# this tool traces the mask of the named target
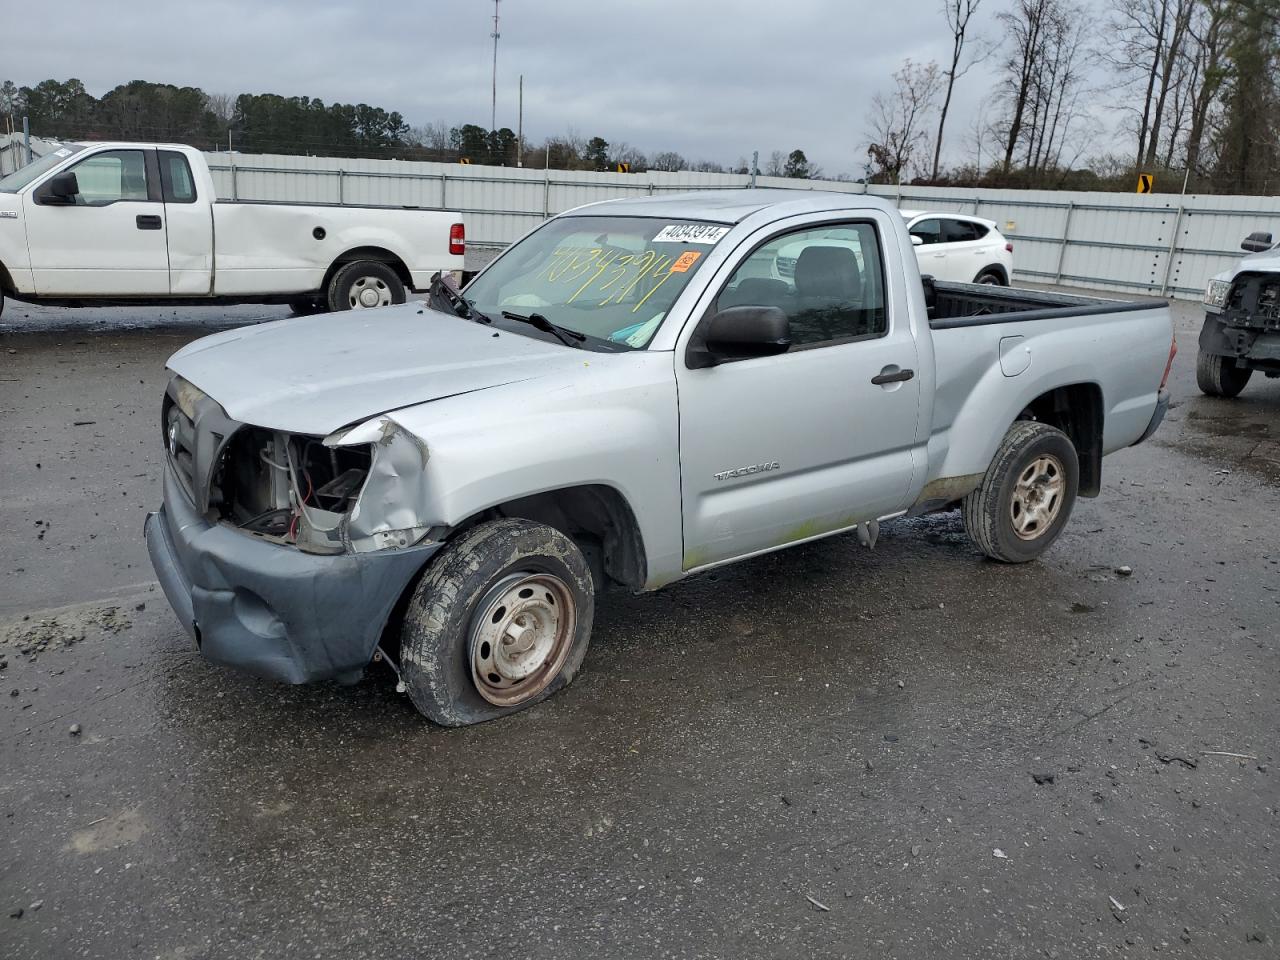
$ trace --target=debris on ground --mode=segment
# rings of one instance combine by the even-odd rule
[[[1053,785],[1056,779],[1056,774],[1052,772],[1043,772],[1037,773],[1033,772],[1031,775],[1034,782],[1038,785]]]
[[[805,897],[816,909],[822,912],[830,912],[830,908],[820,902],[811,896],[806,894]]]
[[[69,647],[86,639],[91,628],[107,634],[118,634],[132,626],[132,621],[115,606],[104,606],[61,613],[32,620],[27,616],[0,634],[0,645],[14,648],[19,655],[33,657],[52,649]]]
[[[1122,565],[1114,569],[1116,574],[1121,577],[1130,577],[1133,573],[1133,569],[1127,565]]]
[[[1006,853],[1000,848],[993,848],[993,857],[997,859],[1007,860],[1010,859]]]
[[[79,723],[75,723],[70,726],[69,730],[69,734],[73,736],[78,736],[81,732],[81,726]]]

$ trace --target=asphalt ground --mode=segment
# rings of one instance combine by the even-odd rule
[[[1193,382],[1198,309],[1179,303],[1173,410],[1154,440],[1106,459],[1102,497],[1080,502],[1065,535],[1040,562],[1014,568],[986,562],[968,542],[956,514],[886,525],[873,552],[844,535],[737,565],[649,595],[605,597],[583,675],[563,694],[510,720],[453,731],[426,724],[380,668],[356,686],[282,687],[202,661],[156,587],[141,538],[142,517],[160,501],[159,404],[167,355],[209,331],[285,313],[277,308],[59,311],[9,303],[0,325],[0,958],[19,958],[834,957],[932,958],[1168,956],[1194,958],[1280,957],[1278,605],[1280,601],[1280,382],[1256,380],[1236,402],[1200,397]]]

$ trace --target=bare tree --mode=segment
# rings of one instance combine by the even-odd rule
[[[982,0],[943,0],[943,12],[952,36],[953,46],[950,66],[942,72],[946,80],[945,92],[940,112],[930,179],[936,180],[938,175],[943,135],[956,80],[963,75],[974,63],[973,59],[962,65],[969,23]]]
[[[1015,0],[1010,9],[997,15],[1004,27],[1009,48],[1004,65],[1005,81],[1011,101],[1011,113],[1007,129],[1003,169],[1008,172],[1012,164],[1013,154],[1023,135],[1023,125],[1034,87],[1037,66],[1044,51],[1044,27],[1057,0]]]
[[[206,107],[221,123],[229,125],[234,118],[235,108],[235,98],[232,94],[218,93],[211,93],[206,96]]]
[[[1194,88],[1190,95],[1190,113],[1185,151],[1185,162],[1189,170],[1200,171],[1202,148],[1211,120],[1211,114],[1219,103],[1219,96],[1228,73],[1224,60],[1228,43],[1227,24],[1232,11],[1232,0],[1201,0],[1189,28],[1191,57],[1195,65]]]
[[[924,127],[942,84],[942,74],[936,62],[917,64],[908,58],[894,77],[894,89],[887,94],[875,93],[867,120],[870,130],[869,156],[876,167],[873,177],[882,181],[897,182],[927,146]]]
[[[774,150],[770,155],[763,168],[762,173],[767,176],[778,177],[785,177],[786,158],[785,154],[779,150]]]
[[[668,172],[676,172],[687,168],[687,161],[679,153],[672,151],[664,151],[655,155],[652,160],[651,169]]]

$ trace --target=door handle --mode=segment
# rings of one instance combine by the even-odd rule
[[[881,373],[871,379],[872,385],[883,385],[900,382],[905,382],[911,380],[914,376],[914,371],[910,369],[900,369],[892,372],[888,366]]]
[[[137,228],[141,230],[160,230],[162,226],[161,216],[157,215],[137,215],[136,220]]]

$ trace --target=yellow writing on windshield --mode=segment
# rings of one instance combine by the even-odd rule
[[[670,277],[676,258],[652,249],[630,254],[617,248],[587,248],[561,247],[552,252],[551,261],[541,278],[553,284],[576,285],[566,304],[575,302],[580,296],[602,297],[597,305],[624,304],[639,296],[631,312],[636,312]]]

